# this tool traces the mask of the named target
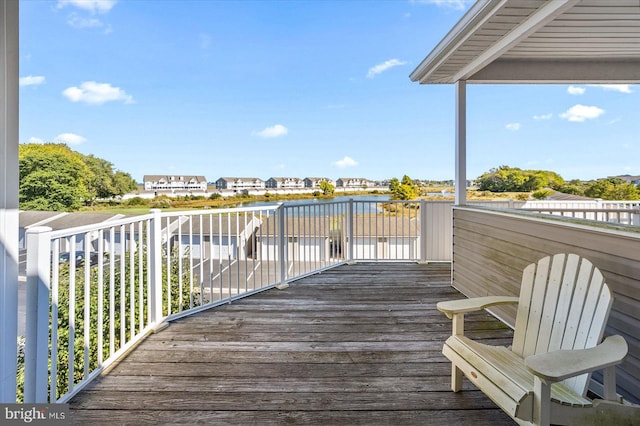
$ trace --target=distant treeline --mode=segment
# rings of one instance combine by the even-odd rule
[[[556,172],[541,170],[524,170],[504,165],[483,174],[477,179],[476,184],[479,190],[495,192],[534,192],[534,197],[538,191],[544,192],[547,188],[558,192],[608,200],[640,200],[640,185],[635,185],[620,178],[613,177],[591,181],[572,180],[567,182]]]
[[[110,162],[91,155],[84,155],[71,149],[64,144],[39,144],[32,143],[19,145],[19,195],[20,209],[29,210],[67,211],[76,210],[86,205],[91,205],[98,199],[107,199],[121,196],[136,189],[136,184],[129,174],[121,171],[115,170]]]

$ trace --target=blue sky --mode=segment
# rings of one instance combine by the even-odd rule
[[[232,1],[72,0],[20,2],[20,142],[66,142],[72,149],[106,159],[141,182],[144,174],[205,175],[211,182],[222,176],[270,177],[291,176],[363,177],[373,179],[408,176],[423,179],[452,179],[454,175],[454,89],[451,85],[423,86],[410,82],[409,74],[467,10],[471,2],[438,0]],[[473,178],[499,165],[556,171],[566,179],[592,179],[621,174],[640,175],[639,86],[542,85],[476,85],[468,87],[468,178]]]

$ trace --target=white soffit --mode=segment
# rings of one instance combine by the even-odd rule
[[[410,75],[411,80],[424,84],[451,83],[462,80],[474,83],[640,83],[640,0],[479,0]]]

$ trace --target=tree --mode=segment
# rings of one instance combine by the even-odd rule
[[[640,192],[636,186],[619,178],[607,178],[605,179],[601,179],[591,183],[585,191],[585,195],[592,198],[600,198],[606,200],[636,200],[640,199]]]
[[[90,178],[88,184],[89,193],[92,199],[99,198],[106,199],[124,195],[136,189],[136,184],[129,174],[119,171],[114,171],[112,163],[92,155],[83,156],[84,162],[89,168],[93,174]]]
[[[566,194],[570,194],[584,196],[585,194],[585,190],[588,186],[581,181],[576,179],[570,181],[559,186],[558,188],[553,188],[558,191]]]
[[[417,198],[419,191],[418,187],[413,182],[409,176],[404,175],[401,181],[396,178],[391,179],[389,187],[390,191],[392,194],[392,199],[399,200],[412,200]]]
[[[20,175],[19,190],[20,208],[28,210],[45,210],[62,211],[77,210],[85,204],[91,203],[97,198],[111,198],[123,195],[137,188],[135,182],[128,173],[114,170],[110,162],[90,155],[86,156],[72,150],[64,144],[21,144],[19,150]]]
[[[124,172],[117,170],[113,176],[113,180],[114,190],[113,196],[118,196],[120,197],[137,189],[137,185],[135,181],[129,173]]]
[[[332,195],[334,193],[335,189],[334,185],[327,181],[324,180],[319,182],[319,187],[322,191],[323,195],[328,196]]]
[[[64,144],[28,144],[20,146],[19,151],[20,180],[19,185],[20,209],[61,210],[76,210],[91,196],[88,187],[93,174],[84,162],[81,155],[71,150]]]
[[[492,169],[478,178],[478,189],[482,191],[501,192],[527,192],[536,191],[548,187],[553,189],[557,189],[565,183],[561,176],[554,172],[541,170],[524,170],[504,165],[497,168]]]
[[[395,177],[391,179],[389,183],[389,190],[391,193],[395,193],[398,189],[400,185],[400,181],[396,178]]]

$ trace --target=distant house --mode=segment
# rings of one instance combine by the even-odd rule
[[[360,188],[371,187],[376,186],[374,182],[364,178],[340,178],[336,180],[336,186],[344,188]]]
[[[207,179],[203,176],[189,176],[167,175],[146,175],[143,177],[144,187],[144,191],[207,191]]]
[[[303,180],[299,178],[283,177],[272,177],[265,182],[265,188],[284,189],[295,189],[304,188],[305,184]]]
[[[614,176],[614,178],[618,178],[623,180],[629,183],[636,185],[640,184],[640,176],[636,176],[628,175],[629,174],[625,175]]]
[[[262,179],[256,178],[227,177],[220,177],[215,183],[217,189],[220,190],[226,189],[229,190],[246,190],[265,189],[265,183]]]
[[[308,177],[304,179],[304,186],[307,188],[318,188],[321,182],[327,182],[335,186],[335,182],[331,179],[324,177]]]

